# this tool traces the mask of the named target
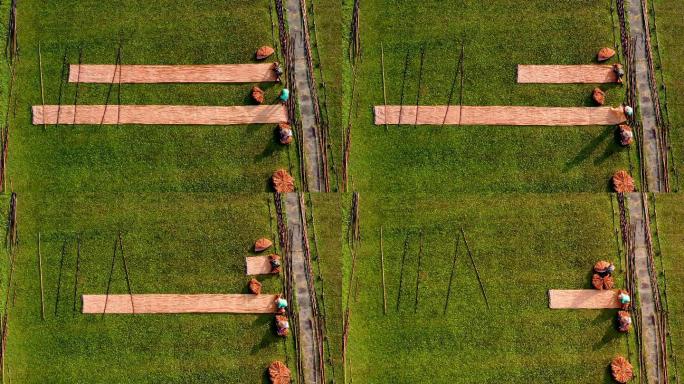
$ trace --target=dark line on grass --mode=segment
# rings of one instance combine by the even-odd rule
[[[463,228],[461,228],[461,231],[465,246],[472,265],[475,271],[478,282],[484,299],[486,304],[487,308],[490,309],[490,307],[486,293],[486,291],[481,279],[478,269],[473,258],[471,248],[470,248],[466,238],[465,232]]]
[[[43,277],[42,266],[41,243],[41,235],[39,231],[38,236],[38,263],[40,283],[41,310],[41,320],[45,320],[44,297],[44,292]]]
[[[401,91],[399,120],[398,122],[400,126],[401,124],[401,120],[403,109],[404,99],[405,83],[409,64],[410,52],[410,50],[407,50],[406,53],[403,73]]]
[[[459,109],[459,119],[458,126],[461,126],[463,110],[464,80],[464,74],[465,68],[464,64],[465,58],[464,54],[465,42],[465,36],[462,41],[461,50],[461,58],[460,64],[461,62],[460,72],[461,76],[460,80]]]
[[[119,56],[118,61],[119,61],[118,70],[117,94],[117,113],[116,128],[119,128],[120,117],[121,105],[121,92],[122,58],[122,43],[120,43],[119,51],[118,56]]]
[[[456,61],[454,71],[454,76],[451,85],[448,98],[447,107],[443,119],[442,123],[442,127],[444,127],[450,108],[452,101],[455,87],[461,67],[461,63],[463,59],[463,50],[461,50],[461,53]],[[461,47],[464,45],[461,43]],[[463,106],[459,106],[460,109]]]
[[[385,124],[385,131],[389,130],[388,129],[387,116],[387,104],[386,83],[385,76],[384,53],[384,46],[381,42],[381,70],[382,78],[383,100],[384,104]]]
[[[422,83],[422,79],[424,60],[425,52],[425,48],[426,47],[422,46],[420,52],[420,64],[419,71],[418,86],[416,102],[416,112],[414,124],[414,128],[416,128],[418,123],[418,114],[420,99]]]
[[[80,270],[81,245],[80,234],[77,238],[77,248],[76,267],[74,280],[73,299],[73,305],[72,314],[77,312],[77,297],[78,281]]]
[[[417,269],[416,281],[415,294],[414,309],[414,313],[418,313],[417,312],[419,301],[419,286],[420,280],[421,268],[423,249],[423,232],[421,228],[420,233],[420,238]]]
[[[106,310],[108,302],[108,298],[111,286],[112,278],[114,269],[116,252],[117,250],[117,239],[115,239],[114,246],[114,250],[111,262],[110,272],[109,274],[107,286],[106,291],[104,309],[103,307],[102,318],[106,312]]]
[[[382,282],[383,298],[383,314],[386,315],[387,311],[387,298],[385,281],[384,262],[384,257],[383,234],[383,228],[381,225],[380,230],[380,245],[381,267]]]
[[[114,81],[116,77],[117,69],[119,68],[120,62],[121,48],[120,45],[117,49],[117,53],[115,61],[115,65],[113,73],[111,82],[109,84],[104,105],[103,113],[101,118],[100,129],[103,126],[111,94],[114,85]],[[118,108],[120,109],[120,105]]]
[[[400,301],[402,292],[403,278],[404,268],[406,256],[408,251],[408,247],[409,237],[410,233],[407,232],[404,243],[402,258],[401,262],[400,277],[397,302],[396,308],[398,312],[400,308]]]
[[[45,98],[44,85],[42,65],[41,43],[39,41],[38,47],[39,71],[40,81],[41,95],[41,99],[43,111],[43,129],[46,130],[46,125],[47,127],[45,116]]]
[[[60,81],[58,91],[58,98],[57,119],[55,125],[56,129],[59,125],[59,118],[61,109],[63,88],[65,73],[67,65],[67,54],[68,50],[65,48],[64,52],[61,71],[60,77]]]
[[[123,240],[120,231],[118,237],[119,244],[119,248],[122,259],[125,275],[126,282],[127,284],[127,288],[129,295],[131,301],[132,313],[135,314],[135,310],[133,298],[131,282],[130,281],[129,272],[126,259],[124,252],[123,245]]]
[[[79,92],[80,88],[80,73],[82,62],[82,55],[83,51],[82,47],[79,47],[78,64],[78,68],[76,86],[75,90],[74,103],[74,109],[73,124],[77,123],[76,122],[77,112],[76,104],[77,106]]]
[[[62,277],[63,267],[66,251],[66,241],[64,241],[61,253],[60,262],[58,277],[57,292],[54,311],[55,316],[58,316],[58,310],[61,288],[61,283]]]
[[[445,302],[444,313],[446,315],[449,303],[452,287],[452,283],[454,276],[455,272],[455,268],[457,260],[458,250],[460,242],[460,238],[456,236],[455,241],[455,249],[452,264],[449,282],[448,289]]]

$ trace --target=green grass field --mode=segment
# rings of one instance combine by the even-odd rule
[[[608,363],[615,354],[627,354],[628,338],[614,330],[614,310],[548,310],[547,290],[590,288],[591,266],[598,259],[616,260],[616,252],[610,199],[607,195],[553,195],[415,197],[404,195],[361,194],[360,223],[362,238],[356,257],[354,288],[350,293],[348,280],[344,287],[351,303],[351,315],[346,375],[348,380],[378,383],[412,382],[416,383],[477,382],[537,383],[610,383]],[[448,310],[444,311],[456,238],[461,225],[465,231],[491,307],[487,309],[474,271],[461,241]],[[383,299],[379,231],[383,230],[387,303],[387,314],[383,315]],[[403,245],[407,234],[409,239],[402,280],[401,272]],[[424,238],[420,271],[417,275],[421,230]],[[345,271],[349,279],[351,256],[345,256]]]
[[[322,308],[323,315],[325,319],[328,341],[326,345],[326,363],[326,379],[330,382],[344,382],[343,375],[344,369],[341,358],[342,322],[341,300],[342,286],[342,260],[341,205],[340,194],[313,193],[309,195],[309,217],[313,212],[313,219],[308,218],[310,243],[313,251],[312,257],[313,261],[314,274],[319,277],[316,282],[319,304]]]
[[[450,5],[439,1],[404,1],[400,2],[366,1],[361,4],[361,30],[362,58],[357,67],[356,89],[359,108],[352,113],[353,126],[350,168],[355,190],[399,193],[413,191],[433,193],[458,192],[603,192],[609,189],[608,179],[617,169],[629,169],[629,153],[614,143],[612,127],[490,127],[390,126],[388,130],[373,124],[372,105],[383,105],[381,47],[383,43],[388,104],[400,104],[405,57],[410,54],[404,93],[404,105],[415,105],[417,101],[420,51],[424,46],[425,56],[420,93],[420,105],[443,105],[447,103],[462,38],[465,43],[465,84],[463,90],[463,105],[591,106],[591,85],[516,85],[516,64],[592,64],[599,47],[615,45],[609,1],[555,1],[551,7],[547,1],[536,0],[513,4],[508,0],[486,1],[463,0]],[[623,100],[623,89],[607,85],[609,105],[619,105]],[[346,89],[351,89],[352,77],[348,72]],[[458,85],[452,103],[459,103]]]
[[[329,139],[330,149],[328,155],[331,191],[336,192],[342,188],[340,170],[342,158],[342,119],[341,115],[342,107],[342,70],[343,66],[341,58],[343,54],[342,43],[342,11],[339,1],[323,0],[309,1],[309,17],[310,29],[313,35],[314,62],[317,67],[315,75],[319,85],[318,92],[323,114],[322,118],[329,124]]]
[[[684,112],[684,67],[680,64],[684,58],[684,48],[681,43],[682,33],[684,26],[684,21],[681,16],[684,11],[684,5],[681,1],[671,0],[657,0],[652,3],[656,10],[657,37],[660,44],[659,49],[661,56],[662,73],[667,90],[660,89],[661,102],[664,108],[666,105],[671,129],[671,144],[674,157],[672,166],[675,168],[674,177],[671,181],[672,190],[681,191],[679,176],[684,170]]]
[[[681,218],[684,213],[684,199],[679,195],[658,194],[656,202],[657,223],[652,221],[652,231],[655,236],[658,253],[661,260],[657,260],[659,273],[659,280],[661,293],[667,293],[662,299],[668,313],[669,327],[671,338],[668,347],[670,358],[669,370],[672,380],[674,380],[674,374],[680,371],[684,357],[684,306],[681,301],[684,296],[684,272],[681,267],[681,261],[684,256],[684,232],[681,225]]]
[[[18,15],[20,55],[15,86],[16,114],[11,123],[10,172],[16,190],[27,192],[61,193],[66,191],[99,192],[196,192],[253,193],[271,190],[269,179],[275,169],[282,167],[298,170],[296,150],[276,143],[273,125],[227,126],[49,126],[45,128],[31,125],[30,105],[42,104],[37,45],[41,44],[46,104],[74,104],[76,85],[64,83],[60,94],[60,79],[63,57],[66,51],[68,63],[77,63],[79,46],[83,51],[83,63],[115,63],[117,48],[122,41],[122,63],[127,64],[176,64],[249,63],[254,61],[254,52],[261,45],[274,45],[268,0],[236,1],[227,6],[223,1],[206,1],[201,3],[168,1],[134,2],[63,1],[46,3],[31,0],[20,3]],[[249,94],[253,84],[153,84],[147,85],[125,84],[121,86],[120,100],[123,104],[251,105]],[[103,84],[81,84],[77,104],[104,104],[110,86]],[[279,86],[260,84],[267,91],[266,102],[275,103]],[[108,103],[118,103],[117,87],[113,87]]]
[[[209,382],[266,382],[265,369],[274,358],[292,363],[293,355],[292,345],[275,335],[271,315],[80,315],[80,296],[76,301],[76,312],[73,311],[76,252],[76,236],[80,235],[82,247],[77,294],[101,294],[106,292],[114,241],[119,230],[123,232],[125,252],[133,293],[245,293],[248,279],[244,274],[244,257],[249,255],[255,239],[272,234],[266,195],[248,197],[217,194],[140,194],[127,193],[107,198],[94,195],[72,195],[68,204],[40,195],[24,195],[22,201],[21,242],[15,273],[16,298],[11,310],[6,366],[7,381],[27,383],[63,382],[109,383],[114,382],[204,383]],[[45,301],[45,321],[41,320],[37,247],[37,235],[41,232]],[[122,259],[117,258],[112,278],[111,293],[127,293]],[[278,277],[259,278],[264,284],[263,293],[278,293],[283,289]],[[61,250],[64,244],[66,251],[61,269]],[[60,268],[62,272],[60,293],[57,297]]]

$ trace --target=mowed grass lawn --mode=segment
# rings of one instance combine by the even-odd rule
[[[65,0],[46,2],[30,0],[18,5],[18,20],[20,55],[16,70],[16,117],[12,118],[9,170],[16,190],[55,194],[66,191],[97,192],[146,192],[179,191],[239,193],[271,191],[270,176],[278,167],[297,169],[296,151],[276,143],[274,124],[225,126],[101,126],[95,125],[44,127],[31,125],[30,106],[42,104],[37,46],[42,45],[43,74],[46,104],[74,104],[76,88],[74,83],[64,83],[60,92],[60,78],[65,51],[68,63],[78,63],[78,48],[83,49],[82,62],[86,64],[115,64],[118,44],[122,41],[122,64],[192,64],[253,63],[255,50],[262,45],[274,45],[268,0],[180,2],[176,1],[81,1]],[[120,104],[251,105],[250,90],[254,84],[122,84],[120,95]],[[110,88],[107,84],[80,84],[77,104],[104,104]],[[275,103],[280,86],[263,82],[259,86],[266,90],[266,103]],[[119,100],[118,86],[113,86],[108,104],[117,104]]]
[[[119,230],[123,232],[124,248],[133,293],[247,293],[244,256],[249,256],[254,242],[260,236],[270,237],[272,233],[266,194],[250,197],[219,194],[140,194],[126,193],[108,198],[90,195],[73,195],[67,204],[44,196],[24,195],[22,201],[21,240],[15,272],[16,298],[11,308],[5,372],[7,382],[26,383],[182,383],[234,382],[245,383],[267,382],[266,367],[275,359],[288,361],[294,368],[292,342],[275,336],[272,316],[227,314],[147,315],[82,315],[80,294],[104,294],[107,288],[114,241]],[[127,294],[122,259],[117,255],[111,286],[112,294]],[[37,245],[38,231],[43,239],[41,243],[45,299],[45,320],[41,321]],[[279,277],[260,277],[264,293],[279,293],[283,289]],[[76,264],[76,235],[81,237],[82,246],[75,313],[73,299]],[[64,244],[67,249],[62,263],[60,254]],[[60,293],[57,297],[60,269],[62,269]]]
[[[360,226],[362,239],[356,257],[356,281],[352,282],[351,311],[347,369],[347,380],[372,383],[471,383],[475,382],[538,383],[610,383],[608,364],[616,354],[628,355],[628,338],[614,329],[615,310],[552,310],[548,308],[547,289],[590,289],[591,268],[596,260],[615,260],[616,252],[610,199],[607,195],[530,195],[504,196],[414,197],[398,195],[361,194]],[[448,310],[444,311],[456,239],[462,226],[465,232],[491,308],[487,308],[462,240],[459,248]],[[383,227],[387,312],[384,316],[379,231]],[[404,244],[407,234],[409,240],[402,279],[401,270]],[[352,259],[348,254],[345,258],[346,287]],[[423,234],[423,251],[419,274],[418,269],[421,230]]]
[[[362,58],[356,69],[356,87],[359,109],[352,113],[353,126],[350,170],[355,190],[393,192],[477,192],[482,191],[521,192],[600,192],[609,190],[609,178],[617,169],[629,169],[629,152],[615,144],[612,126],[567,127],[409,126],[374,126],[372,106],[383,104],[381,60],[381,44],[384,44],[385,73],[388,104],[401,104],[405,57],[409,54],[403,103],[415,106],[420,91],[420,105],[447,105],[462,38],[465,42],[463,105],[572,106],[592,106],[591,92],[595,85],[544,85],[516,84],[517,64],[591,64],[601,46],[614,46],[610,1],[541,1],[512,2],[508,0],[480,1],[467,0],[450,3],[434,0],[380,1],[374,0],[361,3],[361,30]],[[608,92],[607,104],[616,106],[622,103],[624,92],[620,86],[603,86]],[[425,53],[421,87],[418,91],[420,51],[424,47]],[[458,81],[451,104],[459,104]]]
[[[660,93],[662,101],[668,108],[671,131],[671,144],[674,155],[675,178],[671,180],[672,190],[681,191],[680,175],[684,170],[684,114],[684,68],[681,63],[684,58],[684,47],[682,43],[682,28],[684,28],[684,21],[681,16],[684,12],[684,3],[676,0],[656,0],[653,4],[656,10],[657,36],[661,45],[659,47],[662,60],[662,71],[667,89],[665,94],[661,88]]]
[[[684,353],[684,306],[682,301],[684,297],[684,272],[681,267],[681,261],[684,256],[684,232],[682,228],[681,219],[684,214],[684,198],[679,195],[658,194],[655,206],[657,210],[657,228],[652,221],[652,230],[659,240],[655,245],[660,245],[660,253],[661,259],[659,265],[659,282],[661,286],[661,292],[666,292],[667,305],[671,343],[668,347],[670,354],[670,371],[673,375],[681,366]]]

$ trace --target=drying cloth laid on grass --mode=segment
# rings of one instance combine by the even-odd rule
[[[83,313],[94,314],[133,314],[192,313],[261,313],[268,314],[277,312],[275,302],[277,295],[229,294],[137,294],[131,295],[120,294],[116,295],[83,295]]]
[[[88,124],[92,125],[107,124],[174,125],[224,125],[247,124],[276,124],[288,121],[287,112],[284,105],[275,105],[237,106],[187,106],[165,105],[65,105],[38,105],[32,107],[34,125],[47,124]]]

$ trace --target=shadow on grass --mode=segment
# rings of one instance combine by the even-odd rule
[[[251,352],[253,354],[258,352],[263,349],[268,348],[272,344],[277,342],[276,333],[276,328],[274,319],[273,315],[265,315],[261,316],[258,316],[256,320],[251,325],[259,329],[265,328],[262,326],[269,323],[269,332],[264,333],[259,343],[256,344],[252,347]]]
[[[276,152],[280,150],[284,146],[279,143],[278,132],[277,128],[273,130],[272,139],[268,143],[261,153],[256,156],[255,159],[256,161],[260,161],[270,157]]]
[[[616,339],[622,335],[615,330],[615,311],[611,310],[601,310],[599,314],[592,322],[593,325],[602,325],[606,326],[606,331],[601,339],[596,341],[592,347],[594,351],[598,350],[604,347],[608,344],[612,342]]]
[[[614,136],[613,134],[614,126],[605,126],[601,134],[592,140],[586,145],[580,151],[573,159],[566,163],[563,171],[566,172],[584,163],[596,150],[601,144],[607,140],[613,140]],[[599,165],[616,153],[620,152],[620,147],[613,141],[612,141],[601,155],[594,160],[594,165]]]

